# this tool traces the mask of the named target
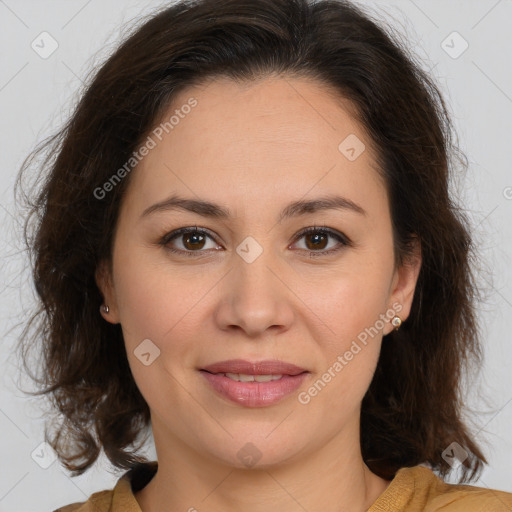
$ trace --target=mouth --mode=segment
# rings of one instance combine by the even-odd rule
[[[239,382],[268,382],[276,380],[279,380],[285,375],[281,374],[272,375],[274,374],[260,374],[254,375],[250,374],[230,373],[223,373],[221,372],[217,373],[207,372],[213,375],[217,375],[226,377],[232,380]],[[206,371],[205,369],[201,371]]]
[[[275,360],[271,361],[250,362],[243,360],[230,360],[216,363],[200,369],[200,373],[204,376],[211,389],[224,398],[246,407],[263,407],[276,403],[296,390],[303,382],[310,372],[296,365]]]
[[[256,376],[283,375],[294,376],[308,371],[294,364],[276,360],[266,360],[254,362],[248,361],[241,359],[221,361],[204,367],[202,370],[215,374],[230,374],[250,376]]]

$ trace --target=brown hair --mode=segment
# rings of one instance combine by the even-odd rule
[[[392,32],[383,30],[368,14],[347,1],[321,0],[196,0],[166,6],[135,30],[95,73],[65,127],[43,143],[24,161],[18,177],[45,148],[50,151],[39,166],[43,171],[35,199],[23,195],[29,206],[24,233],[31,260],[39,305],[20,338],[25,367],[26,348],[36,347],[41,356],[41,378],[31,375],[41,388],[36,394],[47,394],[60,417],[55,435],[48,439],[66,468],[80,475],[96,461],[102,447],[113,466],[126,469],[148,460],[131,449],[150,423],[149,408],[138,389],[129,368],[120,325],[108,324],[98,312],[103,299],[95,282],[95,271],[103,260],[111,265],[112,243],[121,199],[130,181],[130,173],[100,200],[93,192],[122,167],[182,89],[222,75],[237,81],[251,81],[272,74],[315,78],[354,104],[357,117],[377,148],[379,169],[388,190],[397,264],[406,264],[414,236],[421,240],[422,264],[409,317],[400,330],[386,335],[374,377],[361,405],[361,447],[364,460],[373,472],[390,480],[399,468],[427,462],[443,476],[452,469],[441,454],[454,440],[470,453],[462,465],[463,481],[477,477],[486,461],[462,420],[461,377],[471,358],[480,363],[481,351],[475,305],[478,293],[471,264],[473,245],[466,218],[448,194],[453,158],[464,164],[459,148],[452,141],[452,123],[439,89]]]

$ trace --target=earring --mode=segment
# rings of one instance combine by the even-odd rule
[[[402,323],[402,319],[397,315],[392,318],[391,323],[394,327],[394,330],[397,331],[400,327]]]
[[[106,313],[107,314],[109,313],[109,309],[108,305],[103,304],[101,307],[102,311]]]

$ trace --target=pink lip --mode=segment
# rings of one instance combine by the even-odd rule
[[[216,363],[201,369],[201,373],[216,392],[235,403],[248,407],[263,407],[277,402],[297,389],[310,372],[293,364],[269,360],[252,363],[244,360],[230,360]],[[282,379],[267,382],[238,382],[221,374],[225,373],[238,373],[254,375],[282,374]]]
[[[305,372],[295,376],[283,375],[281,379],[268,382],[239,382],[231,379],[221,374],[213,374],[201,369],[201,373],[216,392],[236,403],[248,407],[262,407],[273,404],[294,391],[299,387],[307,376],[309,372]]]
[[[276,360],[267,360],[256,362],[251,362],[240,359],[221,361],[205,367],[201,369],[211,373],[239,373],[251,375],[260,375],[277,374],[290,375],[292,376],[300,374],[308,370],[289,363]]]

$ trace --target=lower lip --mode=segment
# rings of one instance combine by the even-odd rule
[[[214,374],[201,370],[201,372],[212,387],[216,391],[221,395],[238,404],[248,407],[263,407],[277,402],[297,389],[303,383],[309,372],[305,372],[295,376],[283,375],[282,379],[266,382],[239,382],[219,374]]]

